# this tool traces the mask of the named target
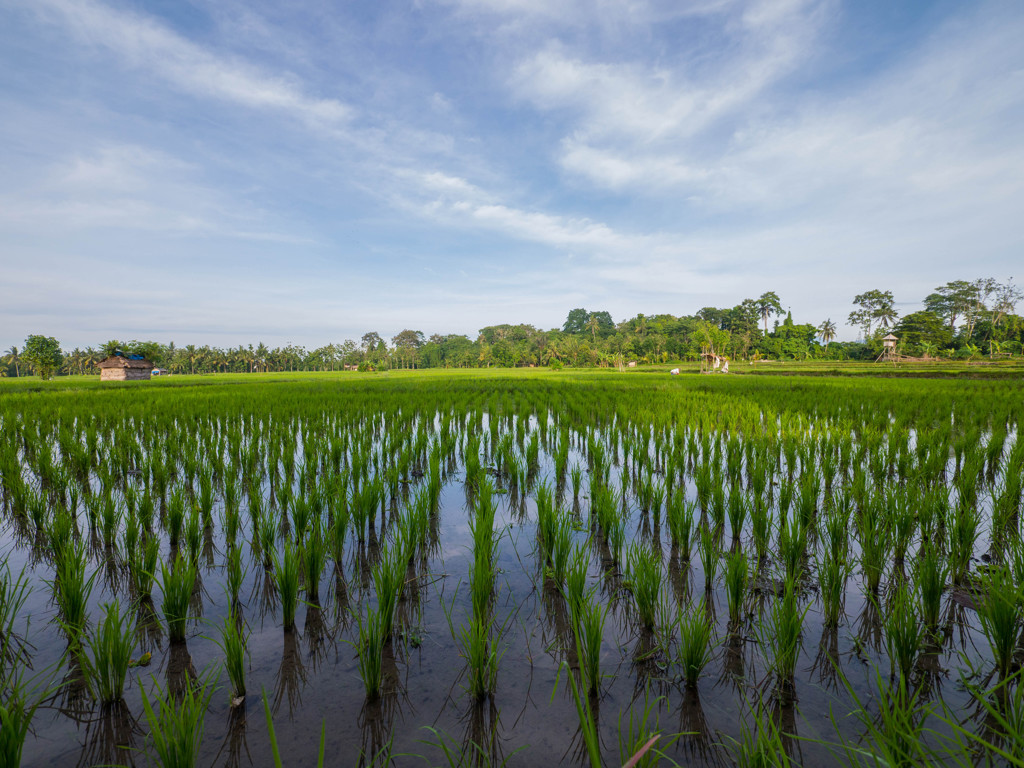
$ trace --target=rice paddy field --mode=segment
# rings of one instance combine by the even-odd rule
[[[2,765],[393,765],[976,766],[1024,764],[1024,544],[1021,539],[1024,385],[1020,377],[965,379],[810,376],[658,376],[604,372],[504,371],[272,377],[185,377],[123,386],[75,379],[41,386],[0,382],[0,640]]]

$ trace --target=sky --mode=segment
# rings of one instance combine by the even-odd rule
[[[837,321],[841,340],[858,336],[845,322],[855,294],[872,289],[892,290],[902,313],[916,310],[927,293],[949,280],[1024,275],[1024,3],[863,0],[288,0],[0,0],[0,344],[4,349],[35,333],[57,337],[65,348],[132,339],[225,346],[250,343],[320,345],[376,331],[388,338],[403,328],[474,336],[481,327],[505,322],[558,328],[572,307],[609,311],[617,322],[641,313],[682,315],[775,291],[798,322]]]

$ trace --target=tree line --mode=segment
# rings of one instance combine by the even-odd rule
[[[372,331],[361,337],[310,349],[297,345],[271,348],[262,343],[231,348],[114,340],[84,349],[63,350],[55,337],[30,336],[21,349],[13,345],[0,359],[0,376],[98,374],[98,362],[116,352],[141,355],[163,370],[183,374],[240,372],[366,370],[405,368],[552,366],[601,366],[695,360],[707,352],[739,360],[876,359],[882,347],[881,338],[890,332],[898,338],[897,351],[906,356],[959,359],[1020,355],[1024,346],[1024,318],[1014,313],[1024,294],[1012,283],[982,278],[945,283],[923,299],[923,309],[900,317],[892,291],[876,289],[855,296],[848,320],[862,335],[857,341],[836,342],[837,325],[830,317],[818,323],[796,323],[773,290],[729,308],[705,307],[691,315],[643,314],[615,323],[609,312],[572,308],[561,327],[544,331],[528,324],[503,324],[480,328],[475,339],[462,334],[434,334],[427,337],[420,330],[404,329],[389,340]]]

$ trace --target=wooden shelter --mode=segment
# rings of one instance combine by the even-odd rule
[[[881,339],[883,346],[883,350],[875,362],[882,361],[895,360],[898,356],[896,350],[896,346],[899,340],[894,334],[890,333]]]
[[[101,381],[118,381],[149,380],[154,367],[152,363],[137,355],[114,354],[97,363],[101,370]]]

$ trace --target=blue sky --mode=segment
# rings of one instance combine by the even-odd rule
[[[259,341],[317,346],[375,330],[388,337],[403,328],[474,335],[484,325],[510,321],[557,327],[572,307],[609,310],[616,321],[641,313],[691,314],[704,305],[727,306],[774,289],[799,321],[845,320],[854,294],[873,288],[892,289],[905,312],[941,282],[986,276],[1024,279],[1024,4],[1017,2],[842,2],[834,0],[430,0],[361,2],[194,0],[0,0],[0,345],[19,344],[29,332],[57,336],[67,348],[118,338],[229,345]]]

